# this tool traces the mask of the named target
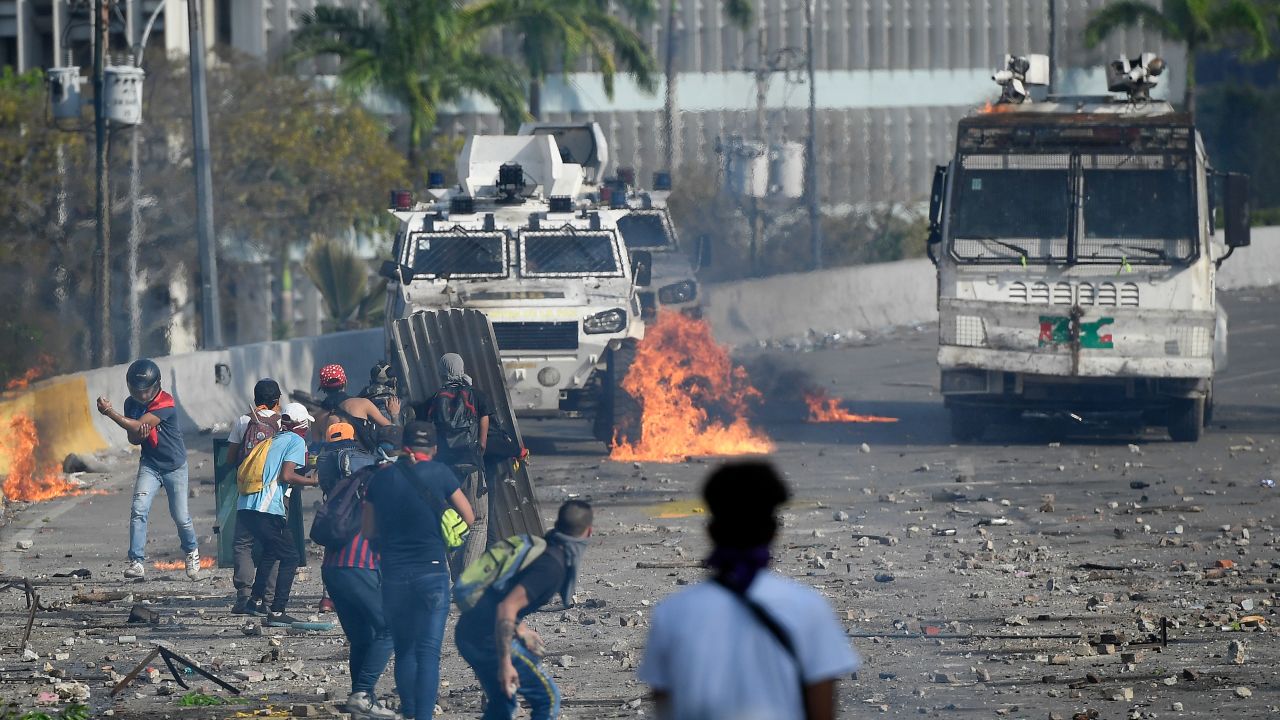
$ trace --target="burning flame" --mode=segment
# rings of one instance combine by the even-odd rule
[[[80,492],[79,486],[71,482],[55,468],[46,468],[43,472],[37,473],[36,449],[40,443],[34,421],[25,414],[15,415],[9,425],[9,433],[4,449],[10,459],[9,474],[3,484],[4,496],[10,500],[37,502]]]
[[[853,414],[841,407],[842,400],[828,396],[824,390],[813,390],[804,392],[804,399],[809,411],[807,421],[813,423],[892,423],[897,422],[897,418]]]
[[[1015,105],[1006,103],[994,103],[987,101],[978,111],[979,114],[999,114],[1013,111],[1016,107]]]
[[[689,456],[759,454],[770,452],[774,447],[768,438],[750,426],[747,419],[749,405],[760,398],[760,392],[752,386],[744,369],[733,364],[726,349],[716,343],[706,322],[690,318],[679,312],[661,311],[655,323],[649,327],[623,384],[625,391],[642,401],[641,437],[637,444],[623,443],[614,447],[610,458],[616,461],[678,462]]]
[[[175,560],[173,561],[157,561],[152,564],[154,569],[163,571],[174,570],[184,570],[186,566],[185,560]],[[213,568],[215,564],[215,560],[210,557],[201,557],[199,564],[201,569],[209,569]]]
[[[10,379],[5,386],[5,391],[14,391],[26,389],[31,383],[42,376],[46,371],[53,364],[54,360],[52,356],[46,354],[40,356],[36,365],[30,368],[21,375],[15,378]]]

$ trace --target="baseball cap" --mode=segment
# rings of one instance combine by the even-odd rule
[[[304,405],[299,402],[291,402],[282,409],[281,415],[295,424],[305,422],[309,424],[314,422],[314,419]]]
[[[326,435],[326,440],[330,442],[335,442],[345,440],[355,440],[355,432],[354,428],[351,424],[343,422],[338,422],[330,425]]]
[[[407,447],[435,448],[437,442],[437,432],[434,423],[423,421],[414,421],[409,423],[404,427],[402,444]]]
[[[347,379],[344,368],[338,364],[329,364],[322,367],[320,371],[320,388],[338,388],[346,385]]]

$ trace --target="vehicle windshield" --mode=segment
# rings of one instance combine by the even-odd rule
[[[1190,261],[1196,254],[1196,204],[1189,158],[1160,155],[1078,155],[1074,171],[1070,154],[1038,155],[972,155],[963,157],[952,185],[950,231],[952,252],[960,262],[991,263],[1033,263],[1166,264]],[[1082,210],[1077,223],[1072,222],[1073,186],[1079,188]]]
[[[521,273],[527,276],[619,276],[623,274],[618,250],[612,232],[553,231],[549,232],[528,232],[521,235]]]
[[[626,246],[630,249],[668,248],[675,244],[660,211],[632,211],[618,220],[617,224]]]
[[[442,277],[501,277],[506,275],[506,236],[502,233],[420,233],[413,235],[413,246],[412,265],[415,276]]]

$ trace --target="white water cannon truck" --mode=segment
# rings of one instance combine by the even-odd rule
[[[433,190],[430,202],[415,203],[406,191],[392,192],[392,212],[399,222],[392,259],[383,263],[381,274],[388,278],[387,324],[421,310],[472,309],[483,311],[492,323],[514,412],[525,417],[596,415],[596,435],[607,442],[638,429],[638,406],[619,389],[644,330],[636,288],[649,286],[651,261],[647,253],[628,251],[616,222],[627,211],[593,207],[583,199],[600,180],[608,152],[602,137],[584,139],[582,147],[560,148],[552,135],[473,136],[467,140],[457,162],[458,185]]]
[[[976,441],[993,422],[1015,422],[1029,412],[1081,422],[1121,414],[1148,426],[1165,426],[1174,441],[1197,441],[1212,414],[1214,375],[1226,365],[1227,318],[1215,295],[1215,272],[1236,248],[1250,244],[1248,176],[1213,171],[1191,117],[1149,96],[1165,63],[1150,53],[1109,63],[1107,73],[1110,96],[1034,98],[1036,87],[1048,83],[1047,57],[1009,58],[994,78],[1002,87],[1000,102],[959,121],[954,158],[936,171],[931,199],[929,253],[937,268],[941,388],[956,440]]]

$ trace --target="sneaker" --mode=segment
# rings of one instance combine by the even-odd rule
[[[231,613],[235,615],[250,615],[254,614],[249,610],[250,598],[246,597],[238,597],[236,601],[231,609]]]
[[[269,612],[266,602],[260,598],[252,598],[247,601],[245,606],[246,614],[258,616],[267,616]]]
[[[186,555],[186,574],[192,580],[197,580],[200,576],[201,571],[199,550],[197,548]]]
[[[283,612],[279,612],[269,611],[266,616],[266,625],[273,627],[288,627],[300,621]]]
[[[381,704],[364,692],[354,692],[348,696],[344,709],[352,716],[353,720],[393,720],[398,717],[398,714]]]
[[[322,613],[334,612],[335,608],[333,602],[328,596],[321,598],[318,609]]]
[[[132,561],[123,573],[124,577],[128,579],[145,579],[145,567],[142,561]]]

